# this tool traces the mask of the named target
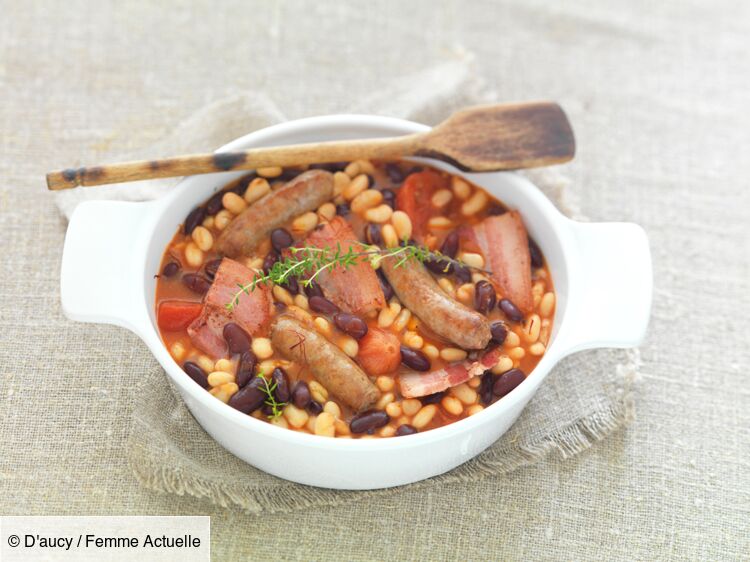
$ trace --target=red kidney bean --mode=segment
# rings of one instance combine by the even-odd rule
[[[407,176],[416,173],[422,172],[425,169],[421,166],[417,165],[415,165],[408,170],[405,175]]]
[[[162,275],[166,277],[171,277],[178,273],[180,269],[180,265],[175,262],[168,262],[164,267],[162,271]]]
[[[229,190],[241,196],[243,196],[245,192],[251,181],[257,177],[255,173],[252,173],[245,176],[238,180],[237,184],[230,188]]]
[[[506,209],[496,204],[493,204],[488,208],[487,213],[490,216],[497,216],[507,213]]]
[[[277,228],[271,232],[270,237],[271,242],[272,246],[276,252],[281,253],[284,249],[289,247],[293,244],[293,240],[292,236],[286,229],[282,228]]]
[[[506,316],[512,321],[519,322],[523,321],[524,317],[523,313],[508,299],[501,299],[499,303],[499,307]]]
[[[481,402],[485,405],[491,404],[493,399],[493,386],[495,382],[495,378],[492,373],[492,372],[488,370],[482,376],[480,383],[479,390],[479,394]]]
[[[424,372],[429,370],[431,365],[428,357],[421,352],[402,345],[400,348],[401,350],[401,362],[407,367],[416,371]]]
[[[338,215],[340,216],[344,216],[349,215],[351,211],[349,205],[344,203],[345,204],[340,204],[336,206],[336,210]]]
[[[214,215],[221,211],[223,207],[222,199],[225,192],[223,191],[219,191],[210,198],[206,204],[206,211],[208,215]]]
[[[350,426],[351,433],[358,434],[369,432],[384,426],[389,423],[390,417],[386,412],[379,410],[370,410],[357,414],[351,419]]]
[[[193,273],[187,273],[182,276],[182,282],[191,290],[197,293],[201,294],[205,293],[209,290],[211,286],[211,282],[205,278],[197,274]]]
[[[231,397],[228,403],[228,405],[246,414],[249,414],[265,405],[266,395],[261,388],[264,383],[259,377],[255,377]]]
[[[285,303],[278,301],[274,301],[273,305],[274,305],[275,310],[280,313],[287,309],[287,305]]]
[[[395,294],[393,289],[380,268],[376,272],[379,281],[386,301],[389,301]]]
[[[383,243],[381,226],[378,224],[368,223],[365,229],[365,239],[369,244],[378,245],[382,245]]]
[[[490,328],[492,339],[496,343],[500,344],[504,343],[505,339],[507,338],[508,332],[507,326],[501,321],[496,321],[491,324]]]
[[[440,402],[447,392],[444,391],[433,393],[433,394],[421,397],[419,399],[422,403],[424,405],[434,404]]]
[[[536,268],[541,268],[544,263],[542,252],[536,243],[532,238],[528,238],[530,257],[531,265]]]
[[[301,173],[299,169],[295,168],[287,168],[282,170],[282,174],[276,178],[273,179],[283,181],[289,181],[293,179]]]
[[[402,424],[397,428],[396,433],[397,436],[404,436],[418,433],[417,429],[411,425],[407,424]]]
[[[334,315],[333,319],[336,326],[345,333],[356,339],[360,339],[366,335],[368,331],[368,328],[366,322],[357,316],[348,313],[341,312]]]
[[[187,216],[184,223],[184,233],[189,236],[195,228],[202,223],[206,216],[206,210],[202,207],[195,207]]]
[[[307,410],[310,414],[318,416],[323,410],[323,407],[319,402],[312,400],[308,403],[307,408]]]
[[[332,172],[341,171],[345,169],[349,162],[333,162],[331,163],[320,163],[312,164],[308,167],[311,169],[319,169],[326,170]]]
[[[252,339],[250,335],[237,324],[229,321],[223,328],[223,336],[228,345],[229,349],[231,353],[242,353],[250,349]]]
[[[395,192],[390,189],[385,189],[381,192],[383,196],[383,202],[392,208],[395,208],[396,196]]]
[[[308,298],[316,296],[320,297],[324,297],[323,292],[318,283],[313,280],[304,286],[304,291]]]
[[[426,267],[437,274],[445,275],[453,273],[455,270],[456,265],[455,262],[442,258],[430,257],[425,262]]]
[[[266,256],[263,263],[263,270],[265,274],[268,274],[273,265],[278,261],[280,257],[278,253],[274,251],[270,251]]]
[[[248,349],[241,354],[238,364],[236,378],[236,382],[240,388],[244,387],[255,375],[254,371],[257,364],[257,358],[252,350]]]
[[[392,163],[387,163],[385,166],[385,171],[392,183],[399,184],[403,182],[404,178],[404,174],[398,164]]]
[[[206,263],[204,267],[204,271],[207,277],[212,280],[214,279],[217,271],[221,264],[222,259],[216,259],[210,261]]]
[[[289,277],[285,283],[281,284],[281,286],[288,290],[291,294],[299,294],[299,283],[296,277]]]
[[[274,413],[274,410],[272,405],[264,402],[264,404],[261,410],[261,411],[265,416],[269,417],[273,417]]]
[[[272,373],[272,379],[276,386],[274,391],[274,395],[277,401],[285,403],[289,401],[290,397],[289,379],[285,370],[280,367],[276,367]]]
[[[457,230],[453,230],[447,235],[442,244],[440,249],[441,253],[451,258],[455,258],[458,250],[459,244],[459,236]]]
[[[193,362],[188,361],[183,364],[183,369],[188,376],[203,388],[208,388],[209,385],[207,380],[207,376],[204,370],[200,366]]]
[[[312,310],[321,314],[329,315],[333,315],[339,312],[339,308],[333,303],[326,298],[317,296],[313,296],[308,299],[308,305]]]
[[[481,314],[486,314],[495,307],[496,301],[496,294],[493,286],[488,282],[484,280],[480,280],[476,285],[475,290],[475,307]]]
[[[307,383],[300,380],[295,384],[291,393],[291,398],[292,402],[297,408],[304,409],[311,403],[311,395]]]
[[[456,265],[454,269],[454,273],[458,280],[462,281],[463,283],[467,283],[471,282],[472,278],[470,269],[468,267],[461,265]]]
[[[506,395],[518,386],[525,378],[525,374],[519,369],[513,368],[498,377],[494,383],[493,388],[493,393],[495,396],[502,397]]]

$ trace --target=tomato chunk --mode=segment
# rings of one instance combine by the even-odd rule
[[[420,240],[424,234],[430,217],[432,213],[431,200],[433,194],[438,190],[447,187],[447,180],[437,172],[430,170],[409,174],[397,193],[396,204],[397,209],[406,212],[412,223],[412,231],[415,239]]]
[[[401,361],[400,344],[398,338],[392,333],[374,327],[370,327],[367,334],[359,340],[359,348],[357,359],[361,366],[369,375],[376,376],[386,374],[394,371],[398,368]]]
[[[171,300],[173,301],[164,301],[159,304],[157,318],[157,325],[164,330],[173,331],[183,330],[196,318],[200,315],[202,308],[202,304],[197,302],[183,301]]]

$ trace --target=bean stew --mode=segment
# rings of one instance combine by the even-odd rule
[[[550,273],[539,247],[528,236],[520,215],[461,177],[405,161],[379,162],[361,161],[310,166],[304,169],[264,168],[233,182],[190,212],[166,249],[158,274],[155,305],[159,332],[172,357],[193,381],[236,410],[274,425],[316,435],[341,438],[401,437],[443,426],[479,412],[515,389],[537,365],[549,342],[555,308],[555,294]]]

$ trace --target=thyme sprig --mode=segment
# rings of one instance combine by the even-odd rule
[[[269,380],[265,378],[264,374],[261,370],[256,376],[262,381],[260,389],[266,396],[265,404],[272,408],[272,413],[268,417],[269,420],[276,419],[282,415],[282,410],[288,404],[285,402],[279,402],[276,398],[274,394],[278,384],[274,381],[273,383],[269,383]]]
[[[313,283],[316,277],[324,271],[339,268],[345,269],[368,260],[374,268],[377,268],[382,260],[388,258],[398,258],[394,267],[402,267],[410,260],[415,260],[423,263],[429,260],[434,260],[444,264],[447,272],[451,264],[463,267],[469,267],[460,260],[446,256],[440,252],[416,245],[405,240],[401,246],[390,248],[385,248],[360,242],[353,243],[346,251],[342,249],[341,243],[337,243],[336,248],[319,248],[310,246],[290,247],[288,256],[279,260],[263,275],[257,274],[251,282],[246,284],[238,284],[239,289],[235,294],[231,302],[226,304],[226,308],[231,311],[238,305],[242,294],[250,294],[260,284],[275,284],[284,285],[293,277],[297,279],[306,287]]]

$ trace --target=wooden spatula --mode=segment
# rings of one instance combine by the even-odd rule
[[[528,168],[562,163],[571,160],[575,151],[575,141],[568,119],[559,105],[551,102],[529,102],[471,107],[458,112],[428,132],[397,137],[260,148],[239,151],[180,156],[156,160],[147,160],[61,170],[47,174],[48,189],[53,190],[170,177],[277,166],[286,167],[308,164],[347,161],[364,158],[384,159],[411,156],[430,157],[450,163],[463,170],[479,172]]]

